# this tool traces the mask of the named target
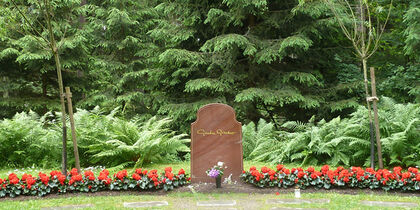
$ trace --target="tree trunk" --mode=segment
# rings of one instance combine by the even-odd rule
[[[372,130],[373,130],[373,123],[371,109],[370,105],[370,101],[368,100],[369,96],[368,84],[367,73],[367,63],[366,59],[362,59],[363,72],[364,78],[364,84],[366,97],[366,101],[368,110],[368,114],[370,130],[370,139],[371,145],[370,149],[371,153],[371,167],[374,168],[375,168],[374,157],[374,138]]]
[[[7,88],[5,88],[3,94],[3,98],[8,98],[9,96],[9,92]],[[7,84],[8,82],[8,77],[6,76],[3,77],[4,84]]]
[[[61,108],[62,132],[63,132],[62,141],[62,173],[67,176],[67,149],[66,145],[67,139],[66,118],[66,114],[64,96],[63,84],[61,66],[58,49],[57,49],[53,31],[51,23],[50,12],[50,2],[47,0],[45,2],[45,15],[48,29],[50,38],[50,46],[55,60],[58,79]]]
[[[372,116],[369,98],[368,82],[367,69],[367,55],[368,49],[366,49],[365,40],[366,33],[366,29],[364,25],[364,22],[366,18],[364,4],[362,0],[359,0],[358,11],[360,14],[360,24],[358,30],[360,31],[361,47],[360,57],[361,57],[363,69],[364,82],[366,98],[367,106],[368,110],[370,131],[370,135],[371,149],[370,147],[371,155],[371,166],[373,169],[375,165],[374,160],[374,139],[372,129],[373,131],[373,125]],[[377,160],[380,162],[383,160]]]
[[[372,93],[373,107],[374,115],[376,140],[378,157],[379,167],[381,169],[383,168],[383,164],[381,146],[380,136],[379,123],[378,114],[377,103],[376,86],[374,68],[372,67],[370,68],[371,84]]]
[[[78,171],[78,173],[81,173],[80,166],[79,154],[78,149],[76,136],[75,125],[73,115],[72,99],[71,101],[72,94],[69,87],[67,87],[65,88],[66,92],[66,96],[68,104],[68,109],[70,121],[72,138],[73,144],[74,153],[75,159],[75,164],[76,168]]]
[[[42,74],[42,97],[45,99],[47,99],[47,74]],[[48,108],[46,103],[43,108],[43,113],[44,113],[48,112]]]

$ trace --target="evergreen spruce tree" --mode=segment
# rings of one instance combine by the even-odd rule
[[[35,2],[27,2],[17,5],[27,18],[26,21],[16,9],[10,1],[3,1],[0,7],[3,35],[0,39],[0,64],[2,67],[0,70],[0,92],[2,92],[2,99],[0,103],[1,116],[9,117],[18,111],[22,111],[31,109],[40,112],[59,109],[57,81],[56,69],[53,54],[49,48],[46,41],[40,36],[36,35],[35,30],[47,38],[48,33],[44,13]],[[79,23],[79,16],[81,13],[79,6],[80,2],[76,0],[70,1],[64,1],[58,0],[52,2],[52,12],[55,14],[52,20],[54,35],[56,37],[63,68],[64,80],[65,85],[71,86],[77,101],[86,89],[88,84],[83,76],[87,70],[87,40],[83,30],[81,30]]]
[[[356,106],[359,94],[356,90],[352,92],[359,83],[355,82],[356,74],[347,74],[348,78],[337,79],[340,75],[338,68],[355,69],[354,65],[345,64],[342,54],[333,52],[338,50],[348,53],[347,49],[337,48],[337,42],[331,41],[341,37],[326,5],[322,2],[314,2],[299,4],[295,1],[272,2],[264,1],[176,1],[164,1],[155,8],[160,16],[155,20],[156,26],[148,33],[163,52],[158,56],[159,60],[144,71],[149,82],[147,87],[153,95],[155,103],[159,104],[158,113],[171,115],[178,122],[192,122],[198,108],[207,103],[221,102],[233,105],[239,115],[240,120],[249,120],[256,121],[260,118],[265,118],[278,125],[285,118],[296,120],[305,120],[314,114],[322,114],[351,109]],[[179,125],[188,131],[188,123]],[[344,97],[333,94],[345,92]]]

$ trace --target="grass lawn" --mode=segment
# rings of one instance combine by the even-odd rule
[[[74,195],[70,197],[65,197],[53,199],[40,199],[21,201],[0,201],[0,209],[38,209],[46,207],[54,207],[72,205],[90,204],[94,206],[85,209],[118,209],[122,208],[124,202],[157,201],[167,201],[170,205],[163,207],[157,207],[149,209],[201,209],[196,206],[196,201],[221,200],[235,200],[236,204],[235,208],[240,209],[270,209],[274,207],[315,208],[338,209],[396,209],[394,208],[374,207],[366,206],[359,203],[363,200],[382,201],[391,201],[410,202],[420,204],[420,198],[416,197],[404,197],[388,195],[373,195],[369,194],[347,195],[332,193],[302,193],[302,198],[309,199],[330,199],[331,202],[327,204],[267,204],[266,199],[294,198],[292,193],[279,195],[271,194],[249,194],[237,193],[221,194],[181,193],[173,192],[166,195],[160,195],[156,196],[150,195],[131,195],[109,196],[86,196],[86,194]]]

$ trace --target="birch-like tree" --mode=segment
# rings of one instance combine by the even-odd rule
[[[378,98],[375,96],[371,97],[369,92],[368,83],[368,77],[367,64],[368,60],[378,49],[380,45],[380,41],[385,29],[392,7],[392,1],[391,1],[385,21],[381,23],[380,19],[373,20],[374,16],[372,13],[372,9],[376,9],[375,13],[380,13],[385,9],[379,6],[373,7],[368,0],[357,0],[353,1],[349,0],[323,0],[328,4],[345,36],[350,40],[357,56],[360,60],[362,64],[365,90],[368,111],[368,115],[371,127],[374,124],[375,129],[379,168],[383,168],[383,164],[381,146],[377,104]],[[372,109],[370,103],[372,102],[374,117],[372,115]],[[372,90],[375,88],[373,85]],[[375,122],[373,123],[373,118]]]

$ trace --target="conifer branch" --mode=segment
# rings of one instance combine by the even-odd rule
[[[33,31],[47,43],[50,44],[50,42],[44,38],[40,32],[32,25],[26,16],[18,7],[15,1],[13,0],[11,0],[12,3],[19,13],[25,20],[31,28]],[[38,37],[36,35],[35,38],[36,36],[39,41],[40,41]]]

